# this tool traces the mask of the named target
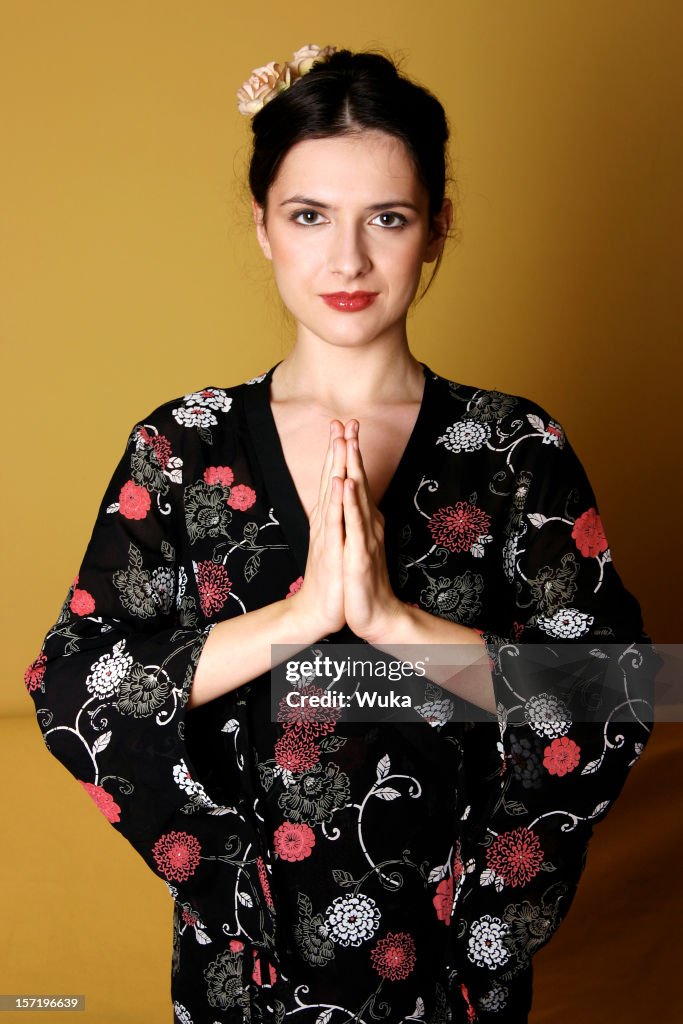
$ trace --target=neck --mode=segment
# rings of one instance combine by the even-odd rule
[[[424,384],[424,373],[419,361],[411,354],[406,339],[396,342],[375,340],[371,343],[354,347],[330,344],[316,337],[298,337],[291,353],[278,365],[271,382],[272,401],[296,401],[336,410],[340,413],[351,409],[350,415],[357,415],[363,409],[382,404],[421,401]]]

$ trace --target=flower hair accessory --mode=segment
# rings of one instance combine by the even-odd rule
[[[336,52],[336,47],[332,46],[320,47],[315,44],[307,44],[295,52],[292,60],[282,64],[271,61],[267,65],[254,69],[249,77],[237,91],[238,109],[241,114],[252,116],[282,91],[288,88],[309,71],[315,62],[326,60]]]

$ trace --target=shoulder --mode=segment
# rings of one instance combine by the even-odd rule
[[[210,428],[218,424],[220,420],[232,411],[239,385],[227,388],[209,385],[195,391],[189,391],[184,394],[168,399],[155,407],[136,422],[136,427],[148,425],[166,433],[182,433],[184,429]]]
[[[145,431],[166,439],[174,446],[186,447],[196,441],[210,445],[227,433],[240,429],[240,422],[243,414],[244,394],[246,389],[263,381],[266,373],[230,386],[207,385],[197,390],[189,390],[185,393],[169,399],[158,405],[138,420],[130,432],[129,442],[141,433],[145,439]]]
[[[528,438],[559,450],[567,443],[565,430],[559,419],[540,403],[525,395],[463,383],[435,374],[435,378],[441,397],[438,403],[438,413],[444,428],[464,438],[469,432],[482,443],[492,440],[513,442]]]

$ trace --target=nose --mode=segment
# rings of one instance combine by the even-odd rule
[[[362,227],[353,223],[341,224],[336,225],[330,237],[328,255],[328,268],[331,273],[339,275],[346,279],[353,279],[368,272],[373,267],[368,250],[368,244],[362,233]]]

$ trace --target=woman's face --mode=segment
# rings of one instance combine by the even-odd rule
[[[266,257],[272,260],[275,279],[282,299],[302,329],[335,344],[360,344],[397,333],[404,338],[406,314],[419,285],[422,264],[434,261],[442,248],[452,215],[451,203],[447,199],[432,231],[428,227],[428,193],[419,180],[403,142],[380,131],[366,131],[362,134],[301,141],[289,150],[268,193],[267,223],[263,223],[263,209],[252,200],[258,240]],[[360,293],[371,293],[375,298],[363,298]]]

